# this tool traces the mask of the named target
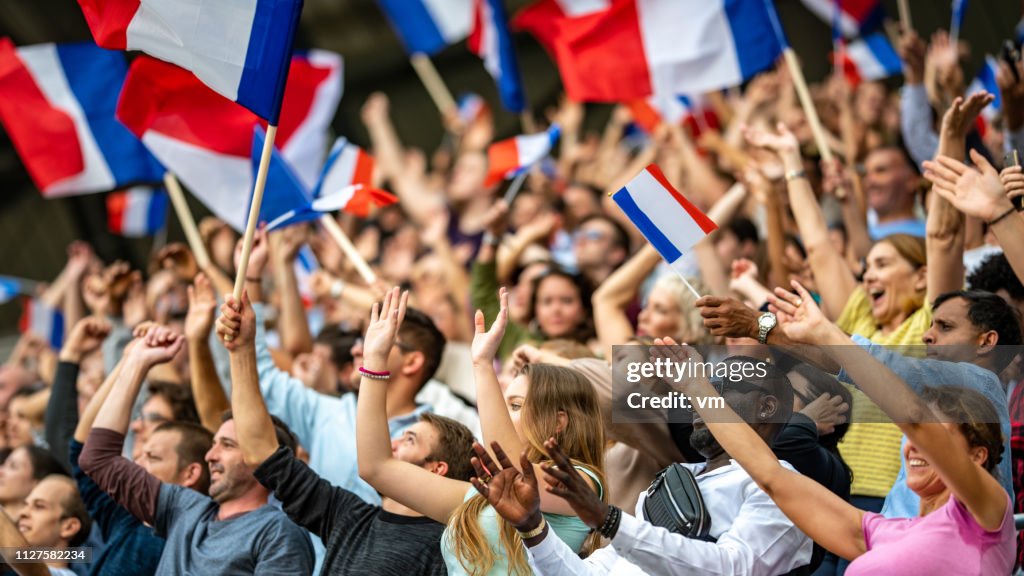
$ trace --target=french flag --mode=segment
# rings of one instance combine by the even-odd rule
[[[308,309],[312,307],[315,303],[311,285],[311,279],[314,272],[321,268],[312,250],[308,245],[304,245],[298,252],[294,265],[297,285],[304,308]]]
[[[472,31],[467,42],[468,49],[484,61],[484,66],[496,82],[503,105],[509,112],[520,113],[527,109],[512,38],[507,25],[507,18],[502,0],[474,0],[474,15]]]
[[[885,11],[881,0],[802,0],[803,4],[812,12],[828,23],[837,26],[845,37],[851,38],[870,33],[881,27],[885,17]]]
[[[17,295],[30,294],[36,285],[36,282],[25,280],[20,278],[9,276],[0,276],[0,304],[4,304],[14,299]]]
[[[118,103],[117,118],[171,171],[217,216],[238,230],[244,229],[247,214],[244,210],[254,182],[250,164],[250,156],[254,127],[265,124],[257,115],[208,88],[186,70],[147,56],[139,56],[132,63]],[[280,120],[276,144],[299,180],[309,190],[317,180],[328,141],[327,131],[341,96],[341,58],[336,54],[315,50],[293,58],[285,95],[285,104]]]
[[[843,46],[839,54],[835,54],[834,58],[838,61],[847,80],[852,86],[856,86],[862,81],[874,81],[902,74],[902,62],[897,52],[883,33],[879,32],[858,39]]]
[[[388,18],[409,54],[434,55],[450,45],[465,39],[470,32],[473,12],[472,0],[378,0],[378,4]]]
[[[0,119],[34,183],[46,198],[106,191],[137,182],[159,182],[164,170],[137,138],[116,120],[117,88],[123,83],[127,68],[122,54],[102,49],[90,43],[68,44],[43,44],[16,48],[8,37],[0,40]]]
[[[457,106],[458,117],[463,124],[467,126],[482,118],[490,113],[489,108],[483,98],[477,94],[473,93],[468,93],[463,95],[458,99]]]
[[[25,298],[23,312],[20,321],[20,332],[35,334],[50,344],[51,348],[58,349],[62,346],[64,333],[64,321],[63,314],[58,310],[44,303],[40,298]]]
[[[978,74],[965,91],[969,95],[983,91],[995,95],[995,100],[982,111],[977,120],[979,130],[983,136],[998,115],[1001,109],[1001,93],[996,79],[996,75],[999,68],[999,64],[995,57],[987,54],[984,64]]]
[[[111,233],[126,237],[145,237],[153,235],[165,227],[168,208],[168,196],[163,190],[145,186],[139,186],[108,194],[106,198],[108,229]]]
[[[682,264],[682,255],[698,242],[717,229],[717,225],[671,185],[657,166],[652,164],[643,170],[624,187],[612,196],[615,201],[643,235],[654,247],[668,264],[675,268]]]
[[[518,136],[497,142],[488,148],[488,172],[485,182],[485,186],[491,186],[512,177],[534,165],[548,155],[560,136],[560,130],[558,124],[553,124],[547,131],[535,134]]]
[[[717,130],[720,126],[720,122],[715,112],[703,96],[688,96],[680,95],[664,97],[653,96],[646,99],[634,101],[628,104],[634,122],[649,134],[653,133],[662,122],[686,126],[694,137],[698,137],[707,130]]]
[[[316,184],[313,188],[313,197],[317,198],[337,192],[350,186],[357,185],[371,186],[375,163],[374,158],[358,146],[352,143],[343,137],[338,137],[328,154],[327,159]]]
[[[655,94],[696,94],[738,85],[754,75],[773,66],[783,48],[773,26],[773,8],[764,0],[710,0],[688,2],[655,0],[611,0],[608,8],[558,20],[538,22],[536,18],[549,19],[552,13],[565,13],[560,6],[547,1],[546,10],[533,10],[519,14],[518,26],[540,34],[551,34],[543,43],[551,45],[569,98],[574,101],[629,102]]]
[[[205,84],[221,95],[244,106],[272,124],[278,124],[285,81],[288,73],[294,33],[302,7],[302,0],[78,0],[96,43],[102,47],[117,50],[138,50],[191,71]]]

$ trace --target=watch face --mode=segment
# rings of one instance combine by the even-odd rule
[[[776,322],[776,318],[772,315],[765,314],[759,317],[758,322],[759,327],[767,328],[771,328],[775,326]]]

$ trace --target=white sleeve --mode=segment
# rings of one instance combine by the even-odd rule
[[[595,576],[612,574],[612,566],[616,564],[618,557],[613,547],[609,546],[596,551],[585,560],[580,557],[549,529],[547,535],[540,543],[533,547],[526,546],[529,560],[535,576]]]

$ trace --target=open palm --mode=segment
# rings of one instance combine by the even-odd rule
[[[832,325],[815,302],[809,292],[798,282],[791,281],[795,292],[790,292],[778,286],[775,290],[775,294],[769,297],[769,301],[774,312],[777,316],[779,327],[787,338],[798,343],[811,344],[823,341]]]
[[[409,293],[403,292],[396,286],[386,293],[381,304],[375,303],[372,308],[370,321],[364,339],[363,351],[369,365],[380,367],[384,365],[394,343],[398,329],[405,315]]]
[[[514,467],[499,443],[492,441],[492,448],[498,460],[496,464],[480,443],[474,443],[473,448],[477,455],[471,461],[478,475],[470,480],[475,488],[504,519],[517,528],[532,529],[532,524],[539,523],[540,505],[540,494],[532,464],[524,451],[520,457],[521,471]]]
[[[471,345],[472,359],[476,363],[493,361],[504,335],[508,320],[508,292],[506,288],[502,287],[499,292],[500,309],[497,317],[489,330],[485,330],[485,319],[482,311],[477,310],[475,317],[475,334]]]
[[[962,162],[945,156],[940,156],[934,161],[925,161],[925,177],[933,183],[935,191],[948,201],[958,210],[967,215],[979,218],[986,222],[991,221],[1013,206],[1005,193],[999,174],[985,158],[975,150],[971,150],[970,156],[977,168],[969,167]]]

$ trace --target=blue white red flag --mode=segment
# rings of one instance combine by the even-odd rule
[[[838,28],[846,38],[852,38],[876,31],[884,23],[885,13],[883,3],[879,0],[802,0],[803,4],[812,12],[817,15],[824,21]],[[837,18],[836,11],[840,12]]]
[[[492,144],[488,149],[488,174],[485,181],[485,186],[491,186],[505,179],[510,178],[529,168],[547,156],[559,138],[560,130],[558,124],[553,124],[547,131],[535,134],[517,136]]]
[[[994,56],[988,55],[981,69],[966,91],[968,95],[984,91],[994,95],[996,99],[982,111],[978,118],[978,126],[983,136],[998,115],[1001,109],[1001,93],[996,79],[996,75],[1000,65]]]
[[[117,50],[138,50],[191,71],[205,84],[221,95],[244,106],[272,124],[278,124],[286,80],[291,59],[293,38],[302,7],[301,0],[78,0],[96,43],[105,48]]]
[[[254,126],[265,124],[254,113],[216,93],[183,69],[147,56],[139,56],[132,62],[118,105],[117,116],[181,182],[217,216],[239,231],[244,228],[248,212],[242,212],[254,187],[250,161]],[[310,189],[317,180],[328,144],[328,129],[341,96],[341,58],[335,54],[319,50],[293,58],[275,145],[306,189]]]
[[[339,137],[334,143],[312,192],[312,197],[316,198],[338,192],[350,186],[357,185],[371,186],[375,163],[374,158],[367,153],[361,148],[343,137]]]
[[[379,5],[392,24],[408,53],[432,55],[438,53],[447,46],[463,40],[470,33],[472,14],[472,0],[378,0]]]
[[[63,314],[58,310],[44,303],[40,298],[25,298],[23,311],[20,321],[20,332],[25,333],[32,333],[46,341],[54,349],[58,349],[62,346],[64,333],[64,321]]]
[[[144,237],[153,235],[166,226],[168,203],[168,195],[161,189],[145,186],[137,186],[124,190],[112,192],[106,196],[108,230],[114,234],[126,237]]]
[[[717,229],[717,225],[672,186],[657,166],[652,164],[643,170],[624,187],[614,194],[613,198],[627,216],[670,266],[675,268],[682,265],[682,256],[695,244]]]
[[[43,44],[16,48],[8,38],[0,40],[0,118],[30,176],[44,196],[53,197],[106,191],[138,182],[159,182],[164,170],[137,138],[116,120],[117,88],[123,83],[127,69],[123,54],[100,48],[91,43],[63,44]]]
[[[848,81],[852,86],[856,86],[862,81],[869,81],[878,80],[902,74],[902,62],[897,52],[883,33],[879,32],[858,39],[846,44],[840,53],[834,56],[842,66],[842,70]]]
[[[526,108],[525,94],[523,89],[513,42],[508,28],[505,10],[501,0],[474,0],[473,28],[467,41],[468,49],[483,60],[485,68],[496,81],[501,101],[507,110],[517,114],[523,112]]]

